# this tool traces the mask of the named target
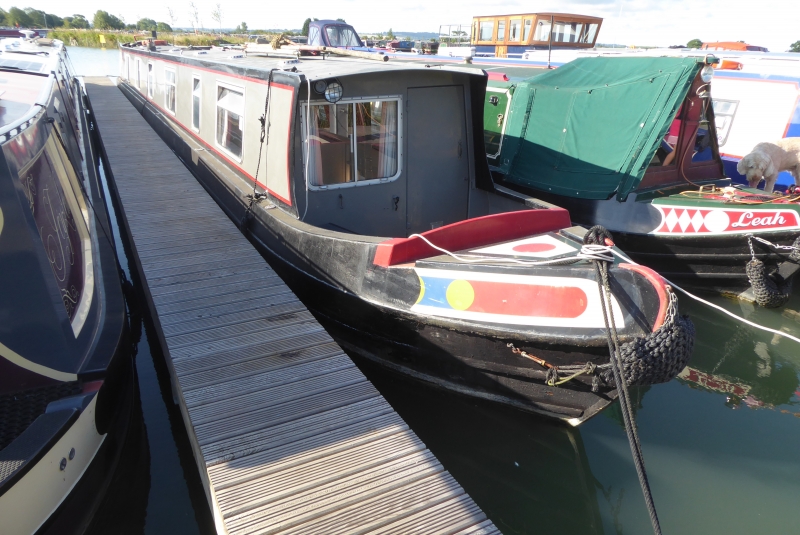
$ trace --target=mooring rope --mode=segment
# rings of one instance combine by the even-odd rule
[[[613,313],[609,314],[608,310],[612,303],[608,269],[609,260],[593,260],[598,280],[598,289],[600,297],[600,302],[607,334],[607,340],[611,357],[611,368],[619,394],[619,400],[625,428],[634,461],[637,474],[654,531],[655,535],[661,535],[661,530],[646,471],[639,438],[626,381],[624,377],[619,338]],[[603,226],[596,226],[591,228],[584,238],[584,243],[593,244],[613,242],[611,235]]]
[[[274,69],[269,70],[268,85],[265,100],[264,114],[258,119],[261,124],[260,141],[256,172],[253,181],[253,194],[249,194],[245,197],[250,200],[240,222],[240,230],[245,231],[249,219],[252,214],[254,205],[267,197],[266,192],[258,193],[256,188],[258,183],[257,180],[259,173],[265,139],[268,146],[269,118],[269,112],[270,98]],[[265,169],[265,184],[267,183],[266,176],[267,171]]]

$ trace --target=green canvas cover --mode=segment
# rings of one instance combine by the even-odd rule
[[[622,201],[640,182],[662,138],[667,132],[697,73],[704,66],[701,58],[651,57],[594,57],[577,59],[561,67],[519,83],[514,93],[501,153],[494,166],[511,182],[561,195],[593,199],[606,199],[615,194]]]

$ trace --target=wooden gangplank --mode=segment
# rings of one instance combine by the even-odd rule
[[[86,87],[110,170],[106,170],[120,198],[153,319],[164,347],[175,398],[180,407],[219,534],[280,533],[337,534],[354,533],[489,535],[499,531],[337,345],[227,217],[171,150],[167,147],[109,78],[86,78]]]

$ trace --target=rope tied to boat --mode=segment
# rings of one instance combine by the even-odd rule
[[[624,375],[624,367],[621,355],[621,350],[613,312],[608,269],[610,262],[599,260],[593,260],[597,277],[601,308],[605,324],[611,364],[610,368],[616,385],[618,385],[618,397],[626,431],[636,469],[655,535],[661,535],[661,530],[646,472],[638,433],[628,391],[627,381],[623,379]],[[606,228],[599,225],[591,228],[584,238],[585,244],[598,244],[613,245],[613,238]]]
[[[750,282],[756,303],[760,306],[767,308],[775,308],[783,306],[791,298],[793,277],[785,278],[780,272],[780,266],[769,268],[763,260],[757,258],[753,242],[759,242],[777,251],[789,251],[787,262],[800,265],[800,235],[795,239],[792,245],[782,245],[773,243],[763,238],[750,234],[746,234],[751,255],[751,260],[745,265],[745,271]]]
[[[265,142],[268,146],[269,122],[269,111],[270,97],[274,71],[278,69],[273,68],[269,70],[267,89],[265,100],[264,113],[258,119],[261,125],[260,136],[260,141],[256,172],[253,178],[253,192],[245,196],[249,201],[240,221],[239,227],[241,231],[246,231],[249,220],[252,217],[254,205],[262,200],[268,198],[266,192],[257,192],[258,177],[262,158],[262,153]],[[267,182],[265,175],[265,184]]]

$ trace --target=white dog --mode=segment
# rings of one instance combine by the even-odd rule
[[[741,174],[746,176],[749,186],[755,188],[763,178],[765,182],[764,192],[772,192],[778,175],[782,171],[789,171],[794,176],[795,184],[800,185],[800,137],[785,138],[775,142],[765,142],[757,144],[750,153],[743,157],[737,165],[737,171]]]

